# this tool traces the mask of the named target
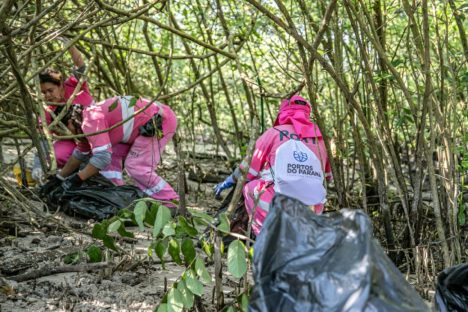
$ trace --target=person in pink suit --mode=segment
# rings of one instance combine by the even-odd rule
[[[152,198],[162,201],[169,207],[176,207],[173,201],[178,199],[178,195],[173,189],[168,182],[156,174],[155,169],[167,144],[175,133],[177,126],[177,120],[174,112],[167,105],[141,98],[137,99],[131,96],[118,96],[103,101],[97,104],[83,109],[77,105],[73,107],[71,117],[67,122],[69,130],[74,134],[81,133],[89,135],[79,142],[72,155],[56,178],[63,180],[62,187],[67,190],[79,187],[83,181],[100,172],[117,185],[123,185],[122,174],[123,166],[139,188]],[[89,162],[80,172],[74,173],[85,160]]]
[[[57,116],[61,112],[72,95],[86,69],[86,64],[83,59],[81,54],[76,47],[72,46],[69,50],[74,66],[72,73],[68,78],[64,80],[62,74],[58,71],[52,68],[47,68],[39,74],[40,88],[45,100],[49,104],[45,112],[45,117],[47,125],[51,124],[53,120],[53,116]],[[62,168],[70,157],[76,145],[74,140],[58,140],[53,143],[57,167]],[[79,104],[83,106],[88,106],[93,104],[94,100],[90,93],[87,82],[83,81],[82,85],[76,95],[73,99],[72,104]],[[43,180],[44,174],[37,154],[34,160],[32,174],[33,178],[38,181]],[[43,142],[42,147],[46,149],[47,143]],[[66,39],[61,38],[62,41],[66,41]]]
[[[270,204],[275,193],[274,174],[273,169],[277,160],[277,151],[281,145],[291,140],[299,140],[303,143],[312,151],[319,161],[321,165],[321,173],[328,180],[332,179],[331,169],[325,147],[320,130],[315,124],[310,121],[310,117],[311,107],[309,102],[298,95],[294,95],[289,99],[282,100],[276,120],[273,127],[264,132],[257,140],[255,146],[255,150],[247,174],[247,181],[243,189],[245,205],[249,215],[253,218],[252,229],[255,235],[258,235],[269,210]],[[233,186],[240,174],[239,168],[243,168],[248,165],[244,160],[236,170],[226,180],[215,187],[215,194],[218,198],[223,190]],[[325,199],[312,207],[317,214],[321,214],[323,210]]]

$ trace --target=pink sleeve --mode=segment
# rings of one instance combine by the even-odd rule
[[[76,148],[80,153],[85,154],[89,154],[89,153],[91,149],[90,144],[89,146],[88,142],[79,141],[76,147]]]
[[[93,113],[85,112],[88,114],[84,116],[82,127],[83,133],[88,134],[101,131],[109,128],[107,121],[103,118],[102,113],[91,112]],[[103,151],[107,151],[112,152],[112,146],[108,131],[102,133],[87,137],[88,142],[91,150],[93,154],[97,152]],[[92,118],[89,117],[92,116]]]
[[[321,148],[323,148],[323,155],[325,155],[324,175],[326,180],[328,181],[332,181],[333,179],[333,177],[330,162],[327,151],[325,147],[324,141],[321,139],[320,138]]]
[[[272,139],[273,139],[270,134],[270,131],[267,131],[261,136],[257,139],[254,152],[252,158],[247,176],[247,180],[250,181],[258,177],[266,162],[271,149]],[[246,165],[244,161],[240,166],[242,168]]]
[[[94,100],[90,93],[87,81],[84,81],[81,86],[81,87],[80,91],[78,91],[73,101],[73,104],[79,104],[85,106],[89,106],[93,104]],[[71,75],[64,83],[64,96],[65,100],[68,100],[72,95],[79,81],[77,80],[75,76]]]

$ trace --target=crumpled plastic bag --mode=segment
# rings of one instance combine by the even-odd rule
[[[76,216],[88,219],[93,219],[99,221],[116,215],[118,211],[131,205],[135,200],[146,196],[140,189],[133,185],[117,186],[113,185],[112,182],[101,176],[95,176],[85,181],[80,188],[70,191],[64,191],[59,184],[53,189],[48,192],[45,196],[45,200],[49,208],[55,210],[59,209],[71,216]]]
[[[466,263],[445,269],[444,271],[439,274],[436,288],[435,301],[437,311],[443,312],[454,311],[468,311],[468,264]]]
[[[387,256],[377,241],[373,239],[371,221],[361,210],[343,210],[339,212],[320,216],[314,213],[299,201],[276,193],[269,212],[254,246],[253,278],[255,282],[249,305],[249,311],[325,311],[330,312],[337,311],[429,311],[430,309],[411,285],[405,280],[400,272]]]

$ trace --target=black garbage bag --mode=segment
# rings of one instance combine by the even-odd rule
[[[49,208],[55,210],[59,209],[72,216],[76,216],[88,219],[93,219],[99,221],[110,217],[116,214],[119,210],[129,206],[135,200],[146,196],[142,191],[135,186],[128,185],[122,186],[115,186],[107,179],[101,176],[96,176],[87,180],[80,188],[69,191],[64,191],[59,184],[52,189],[48,185],[48,193],[44,194],[44,198]],[[45,192],[40,191],[41,195]]]
[[[372,237],[372,227],[369,219],[363,212],[354,210],[344,210],[338,213],[318,216],[300,201],[278,194],[274,198],[268,215],[254,245],[254,256],[253,273],[255,283],[249,305],[249,311],[327,311],[430,311],[428,307],[413,287],[408,284],[377,242]]]
[[[439,274],[436,288],[435,299],[436,308],[439,312],[460,311],[468,311],[468,264],[465,263],[445,269],[442,273]]]

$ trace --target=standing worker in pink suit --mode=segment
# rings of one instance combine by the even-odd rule
[[[258,235],[265,219],[275,192],[282,193],[300,200],[311,207],[317,214],[322,214],[327,194],[323,185],[324,179],[331,180],[332,176],[327,154],[320,130],[310,119],[311,107],[309,102],[297,94],[288,99],[282,100],[274,126],[266,131],[257,139],[253,156],[248,170],[247,181],[243,189],[245,205],[249,215],[253,218],[252,229],[255,235]],[[233,186],[240,174],[239,168],[243,168],[248,165],[244,160],[237,169],[226,180],[215,187],[215,194],[218,198],[223,190]]]
[[[69,50],[74,66],[72,73],[68,78],[64,80],[62,74],[58,71],[52,68],[47,68],[39,74],[40,85],[43,96],[48,105],[45,111],[45,117],[47,125],[50,125],[56,116],[64,109],[65,105],[72,95],[75,89],[78,85],[80,79],[86,71],[86,65],[81,54],[76,47],[72,46]],[[57,167],[63,167],[71,155],[76,145],[74,140],[58,140],[53,143]],[[72,104],[78,104],[84,106],[89,106],[93,104],[94,100],[90,93],[86,79],[84,80],[79,90],[73,99]],[[37,181],[43,181],[44,175],[38,156],[36,155],[34,162],[32,173],[33,178]],[[65,44],[68,39],[60,38]],[[44,141],[43,147],[47,146]]]
[[[73,107],[71,117],[67,122],[68,128],[74,134],[81,133],[90,135],[80,141],[66,164],[56,178],[62,180],[62,187],[66,190],[77,188],[86,180],[100,171],[105,176],[118,185],[123,185],[122,168],[124,167],[129,175],[140,189],[153,198],[165,202],[167,207],[176,207],[171,201],[178,200],[178,195],[169,184],[155,172],[156,167],[167,144],[176,132],[177,122],[175,114],[167,105],[141,98],[137,99],[131,96],[110,98],[92,106],[83,109],[77,105]],[[75,173],[81,163],[89,160],[88,164],[80,171]]]

